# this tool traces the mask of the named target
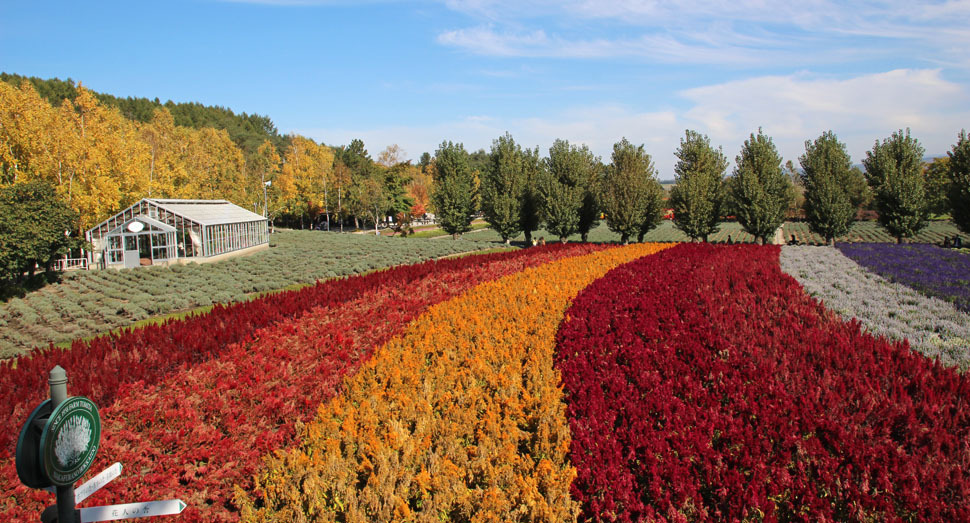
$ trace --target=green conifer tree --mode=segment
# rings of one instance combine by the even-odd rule
[[[606,172],[606,178],[603,184],[603,204],[608,227],[621,236],[621,242],[627,244],[631,236],[636,233],[641,240],[645,233],[658,224],[662,218],[662,190],[650,157],[645,151],[643,145],[634,146],[624,137],[620,142],[614,144],[611,163]]]
[[[832,131],[827,131],[814,141],[805,141],[806,153],[799,158],[803,171],[802,178],[805,189],[805,204],[806,218],[811,230],[825,238],[827,243],[834,244],[834,238],[846,234],[851,227],[855,214],[848,189],[848,181],[851,174],[851,159],[844,144],[840,142]]]
[[[958,136],[958,140],[949,153],[949,185],[947,193],[953,221],[962,232],[970,234],[970,141],[965,130],[962,130]]]
[[[468,154],[462,144],[454,144],[449,141],[443,141],[436,152],[433,177],[435,183],[432,195],[432,201],[437,212],[437,218],[442,228],[456,239],[463,233],[469,231],[472,217],[474,211],[475,191],[474,175],[468,164]]]
[[[526,187],[526,158],[521,148],[508,133],[493,141],[490,153],[481,178],[481,205],[485,219],[506,244],[522,231],[521,216]]]
[[[731,206],[738,221],[747,232],[753,235],[760,244],[764,244],[784,222],[786,212],[795,196],[791,180],[784,173],[781,166],[782,160],[771,139],[759,129],[757,135],[751,134],[749,139],[745,141],[739,154],[736,158],[733,179],[728,183]]]
[[[671,189],[670,204],[674,211],[674,225],[693,240],[703,239],[708,242],[708,236],[717,232],[725,199],[725,190],[724,179],[728,162],[721,149],[714,149],[710,144],[708,137],[688,129],[675,154],[678,159],[675,169],[676,185]]]
[[[891,137],[876,143],[863,161],[868,182],[873,191],[880,224],[901,244],[905,238],[910,238],[914,236],[927,225],[928,207],[922,173],[922,159],[925,151],[916,139],[911,137],[908,128],[905,133],[901,130],[893,133]]]
[[[580,227],[584,220],[584,210],[586,215],[593,214],[592,219],[586,218],[586,234],[598,211],[591,183],[595,178],[596,159],[586,146],[580,147],[570,145],[568,141],[557,139],[549,149],[549,156],[546,163],[547,167],[538,185],[541,214],[546,230],[558,236],[561,242],[565,242],[567,237],[581,231]],[[585,208],[589,199],[591,201],[592,213]]]

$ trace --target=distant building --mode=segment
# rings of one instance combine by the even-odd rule
[[[225,200],[143,199],[86,232],[86,238],[93,246],[93,251],[88,254],[90,267],[107,267],[120,268],[153,265],[167,265],[192,261],[203,262],[251,252],[268,247],[269,236],[267,219]]]

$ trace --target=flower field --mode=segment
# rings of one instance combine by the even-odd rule
[[[84,502],[85,506],[179,497],[188,504],[179,521],[419,521],[968,520],[970,515],[970,378],[908,349],[907,343],[873,337],[856,321],[845,323],[781,271],[778,247],[651,244],[551,244],[544,247],[423,262],[340,279],[216,308],[208,313],[73,344],[70,349],[33,352],[0,369],[4,413],[18,425],[46,395],[46,372],[57,363],[69,370],[71,395],[87,395],[101,407],[104,438],[91,475],[118,460],[125,466],[122,476]],[[7,521],[33,521],[54,496],[20,486],[12,458],[15,434],[6,434],[0,452],[0,512]]]
[[[863,268],[837,250],[827,247],[783,246],[780,258],[781,268],[800,283],[810,295],[823,302],[826,308],[841,315],[847,321],[856,318],[869,332],[898,340],[907,340],[912,348],[933,359],[939,358],[942,364],[966,370],[970,367],[970,314],[957,309],[953,304],[931,296],[926,296],[904,285],[892,282]]]
[[[920,244],[876,244],[837,244],[841,252],[862,266],[892,281],[906,285],[928,295],[937,297],[950,302],[963,311],[970,312],[970,255],[932,245]]]
[[[557,367],[561,370],[572,439],[571,455],[578,474],[571,491],[582,506],[581,521],[718,520],[880,521],[884,520],[965,521],[970,517],[970,414],[970,379],[906,349],[863,333],[858,323],[844,323],[813,300],[778,268],[778,247],[683,245],[621,267],[585,289],[574,301],[558,334]]]

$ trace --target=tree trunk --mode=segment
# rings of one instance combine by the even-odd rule
[[[621,243],[624,245],[628,245],[629,243],[629,235],[625,233],[624,232],[621,236]]]
[[[152,149],[152,153],[150,165],[150,172],[148,188],[148,196],[150,197],[152,196],[151,189],[153,181],[153,177],[155,158],[156,153],[154,146]]]
[[[531,244],[532,234],[531,236],[531,231],[526,230],[525,233],[525,241],[527,245]]]
[[[459,238],[459,234],[457,233],[453,233],[452,236],[453,236],[453,240],[456,240],[456,242]]]
[[[588,241],[588,234],[589,233],[585,232],[581,234],[581,240],[583,243],[587,243]]]
[[[902,244],[903,242],[903,237],[901,236],[897,236],[896,238],[897,244]]]

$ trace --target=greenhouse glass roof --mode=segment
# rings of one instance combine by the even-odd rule
[[[258,214],[254,213],[225,200],[187,200],[165,199],[147,199],[160,208],[165,209],[202,225],[215,225],[265,220],[266,218]]]
[[[132,218],[121,224],[114,229],[108,232],[108,234],[117,234],[125,232],[128,224],[134,221],[139,221],[164,232],[176,232],[176,228],[149,217],[140,214],[139,216]]]

